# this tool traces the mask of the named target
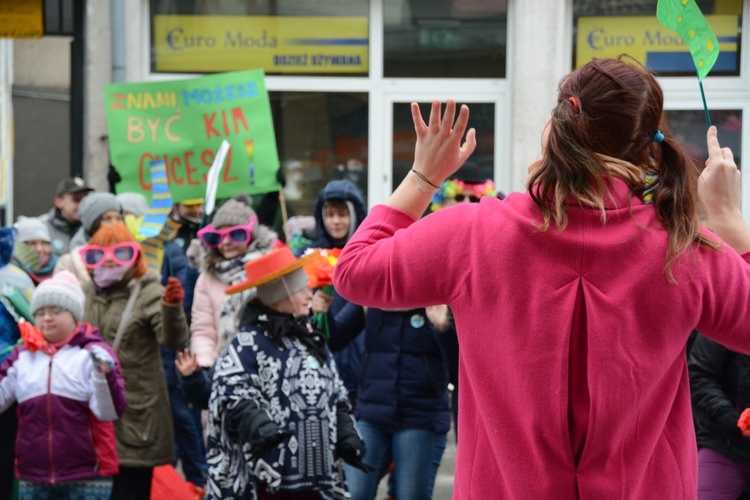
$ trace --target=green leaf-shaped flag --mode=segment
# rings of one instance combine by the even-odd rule
[[[712,68],[719,55],[719,43],[710,26],[694,0],[658,0],[657,9],[657,18],[666,27],[682,36],[690,51],[696,67],[699,81],[702,81]]]

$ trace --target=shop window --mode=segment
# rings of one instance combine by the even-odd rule
[[[369,0],[219,0],[198,2],[191,0],[151,0],[150,5],[151,35],[151,71],[156,72],[174,72],[207,73],[262,68],[267,74],[290,75],[367,75],[369,71]]]
[[[285,194],[290,208],[290,215],[312,215],[314,203],[319,191],[330,181],[336,179],[347,179],[358,187],[366,203],[367,202],[368,154],[368,96],[362,93],[269,92],[280,162],[286,178]]]
[[[707,128],[704,110],[665,110],[665,117],[673,136],[683,143],[686,152],[702,167],[708,157],[706,141],[706,132]],[[742,153],[741,144],[743,114],[741,110],[718,110],[712,109],[710,113],[712,124],[718,128],[718,138],[722,147],[731,147],[736,164],[741,168]]]
[[[573,68],[580,67],[595,57],[615,57],[621,54],[629,54],[660,76],[678,76],[693,77],[697,74],[690,53],[682,38],[662,25],[656,17],[657,0],[574,0]],[[720,54],[709,76],[738,76],[740,72],[741,33],[743,0],[696,0],[697,4],[708,21],[719,42]]]
[[[507,0],[384,0],[384,77],[448,78],[506,78],[507,20]]]
[[[495,147],[495,103],[468,103],[470,110],[469,128],[476,128],[477,147],[468,161],[474,164],[478,167],[480,177],[484,180],[494,180]],[[392,184],[392,190],[396,189],[412,167],[414,160],[414,151],[416,139],[412,117],[410,103],[393,103],[393,154],[392,163],[393,167]],[[431,108],[431,103],[419,103],[420,109],[426,123],[428,119]],[[442,110],[446,107],[443,103]],[[457,103],[458,107],[462,103]]]

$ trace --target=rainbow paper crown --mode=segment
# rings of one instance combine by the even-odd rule
[[[446,200],[454,198],[459,194],[466,189],[471,189],[476,197],[480,198],[484,196],[496,196],[497,192],[493,181],[488,179],[484,183],[476,184],[472,184],[466,183],[460,180],[450,179],[443,182],[434,195],[431,205],[431,211],[437,211],[443,208]]]

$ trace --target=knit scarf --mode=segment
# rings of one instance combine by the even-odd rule
[[[253,288],[243,292],[224,296],[217,333],[217,354],[222,352],[224,348],[235,336],[239,325],[239,314],[245,303],[255,297],[257,291]],[[218,262],[215,267],[214,275],[228,287],[244,280],[246,276],[244,267],[245,263],[258,257],[257,252],[249,252],[242,256]]]
[[[290,337],[298,340],[322,365],[328,360],[328,352],[325,342],[325,334],[313,328],[307,316],[296,318],[291,314],[281,313],[257,302],[247,306],[243,312],[240,327],[255,324],[260,324],[264,326],[268,337],[278,343],[284,337]]]
[[[27,273],[31,277],[35,284],[38,284],[47,279],[52,277],[54,269],[57,263],[58,258],[56,254],[51,254],[44,264],[35,263],[25,259],[20,259],[16,257],[13,258],[13,262]]]

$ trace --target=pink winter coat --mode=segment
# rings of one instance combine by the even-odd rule
[[[191,333],[190,346],[191,350],[196,356],[197,361],[201,367],[212,367],[224,346],[220,345],[218,332],[226,285],[211,272],[202,272],[199,276],[196,283],[193,303],[191,311]]]
[[[536,232],[532,222],[541,222],[541,213],[527,194],[512,194],[502,201],[485,196],[480,203],[444,209],[418,222],[404,212],[382,206],[375,207],[345,248],[336,267],[334,284],[338,292],[352,302],[379,308],[406,308],[448,303],[455,315],[460,345],[459,447],[457,452],[454,499],[696,498],[697,453],[691,413],[685,346],[692,328],[734,350],[750,353],[750,254],[740,256],[727,246],[720,252],[700,246],[673,267],[678,284],[668,284],[663,271],[668,237],[657,221],[653,207],[633,198],[629,212],[629,188],[617,179],[607,206],[607,224],[602,224],[600,211],[569,205],[570,224],[565,231]]]

